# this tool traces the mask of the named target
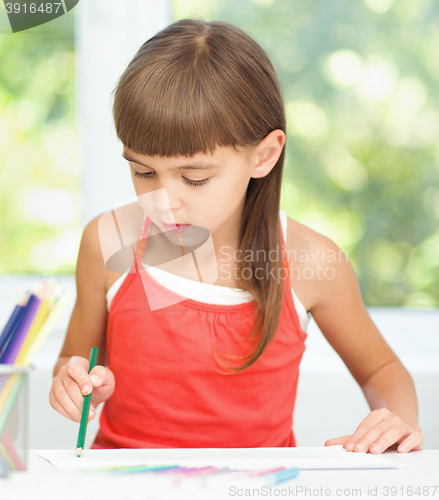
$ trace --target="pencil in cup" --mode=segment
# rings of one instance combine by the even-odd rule
[[[93,391],[93,385],[92,390],[88,395],[84,396],[84,400],[82,413],[79,431],[77,443],[77,457],[81,456],[84,448],[88,419],[90,408],[91,399]],[[98,353],[98,347],[92,347],[91,351],[90,360],[90,364],[88,373],[92,372],[91,371],[96,365]]]
[[[11,365],[0,365],[0,477],[7,476],[11,471],[26,470],[27,454],[27,388],[28,368]]]

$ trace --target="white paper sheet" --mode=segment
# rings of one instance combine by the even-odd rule
[[[351,452],[347,452],[340,444],[335,446],[299,448],[292,447],[284,448],[246,448],[236,449],[222,448],[194,449],[190,448],[180,449],[130,449],[84,450],[82,457],[77,457],[76,450],[38,450],[38,456],[48,461],[57,469],[61,471],[86,471],[104,468],[145,465],[172,465],[201,467],[205,466],[228,467],[234,469],[245,469],[249,470],[278,467],[297,467],[302,470],[329,469],[390,469],[401,468],[403,464],[398,464],[378,455]]]

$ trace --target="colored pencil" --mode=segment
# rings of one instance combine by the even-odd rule
[[[268,485],[272,486],[291,479],[295,478],[299,473],[300,469],[296,467],[291,468],[284,468],[281,470],[274,472],[270,472],[256,476],[252,474],[249,479],[253,484],[264,485]]]
[[[17,324],[19,320],[22,311],[27,302],[28,297],[28,293],[24,293],[18,302],[13,311],[9,319],[0,336],[0,353],[2,352],[10,339]]]
[[[76,450],[78,458],[81,456],[84,448],[87,427],[90,408],[91,396],[92,398],[93,386],[92,388],[92,392],[84,397],[84,400],[82,414],[77,443],[77,448]],[[98,353],[98,347],[92,347],[91,351],[90,360],[90,364],[88,374],[96,365]]]
[[[22,365],[25,354],[28,351],[35,340],[38,334],[38,333],[45,321],[50,309],[50,304],[51,300],[48,298],[42,298],[41,302],[34,319],[24,340],[21,346],[15,359],[14,364],[18,365]]]
[[[182,482],[182,481],[186,481],[192,479],[197,479],[199,480],[207,475],[220,471],[219,467],[207,466],[206,467],[196,468],[193,470],[184,471],[183,473],[178,475],[175,479],[173,483],[174,487],[178,487]]]
[[[19,300],[0,335],[0,364],[13,364],[21,366],[28,366],[36,353],[52,330],[66,305],[70,294],[62,293],[60,285],[54,278],[40,280],[35,284],[30,292],[26,292]]]
[[[274,484],[278,484],[285,481],[295,478],[299,473],[300,469],[296,467],[292,468],[290,468],[280,471],[274,473],[270,475],[269,476],[274,479]]]
[[[24,341],[30,327],[39,307],[41,300],[33,293],[31,293],[24,309],[22,312],[20,320],[15,329],[0,359],[0,363],[9,364],[13,364],[20,348]]]
[[[0,335],[0,364],[28,366],[32,358],[52,329],[66,304],[68,296],[61,296],[61,287],[54,278],[38,280],[32,288],[21,296]],[[7,427],[11,413],[16,406],[20,394],[20,390],[25,380],[25,374],[12,371],[5,377],[0,377],[0,469],[10,467],[11,470],[24,470],[25,466],[20,455],[16,449],[13,437],[7,431]]]
[[[59,284],[53,279],[40,281],[41,288],[39,293],[37,294],[41,301],[40,306],[30,327],[26,337],[16,357],[14,364],[23,365],[23,360],[25,355],[29,350],[37,337],[39,332],[47,319],[50,315],[53,303],[57,299],[60,291],[58,293]]]
[[[114,474],[121,474],[130,473],[128,474],[137,473],[149,473],[166,472],[171,470],[180,469],[180,466],[176,465],[163,465],[147,466],[143,465],[141,466],[123,467],[108,471]]]
[[[56,323],[64,310],[70,298],[71,294],[68,292],[64,292],[56,301],[52,307],[46,320],[38,332],[35,339],[28,347],[27,351],[23,351],[23,357],[19,359],[22,361],[22,365],[28,366],[35,355],[51,332]]]

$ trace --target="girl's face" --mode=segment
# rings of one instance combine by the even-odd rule
[[[186,225],[206,227],[215,239],[223,244],[233,245],[239,226],[247,188],[250,179],[254,173],[254,165],[246,152],[236,153],[232,147],[218,147],[213,155],[198,154],[190,158],[182,157],[174,158],[140,155],[124,146],[123,157],[128,161],[134,186],[137,196],[151,194],[151,197],[144,197],[155,201],[148,205],[147,213],[150,218],[163,232],[172,230],[172,223]]]

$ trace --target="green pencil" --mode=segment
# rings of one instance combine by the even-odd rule
[[[77,444],[77,455],[79,458],[82,454],[84,448],[88,419],[88,415],[89,415],[92,392],[84,397],[84,400],[82,413]],[[92,347],[91,351],[90,360],[89,373],[96,365],[98,353],[98,347]],[[93,385],[92,388],[93,391]]]

